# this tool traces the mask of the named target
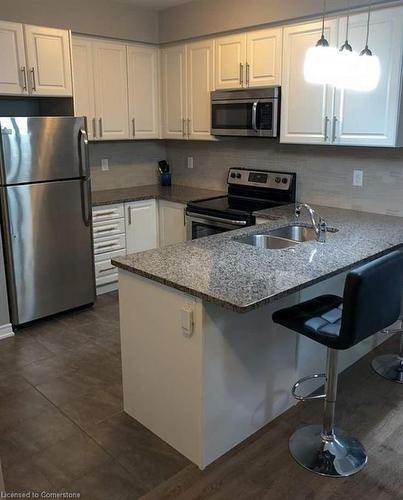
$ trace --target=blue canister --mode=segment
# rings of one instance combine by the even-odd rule
[[[171,172],[167,172],[163,173],[160,173],[160,182],[161,186],[171,186]]]

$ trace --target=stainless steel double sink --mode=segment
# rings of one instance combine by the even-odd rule
[[[303,242],[317,240],[314,228],[295,224],[271,230],[264,233],[254,234],[242,237],[235,237],[234,240],[240,243],[251,245],[258,248],[267,249],[283,249],[291,247]],[[337,232],[338,230],[334,228],[327,228],[327,233],[330,234]]]

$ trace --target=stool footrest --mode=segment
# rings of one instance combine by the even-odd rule
[[[397,328],[395,329],[385,329],[380,332],[382,333],[392,335],[399,334],[403,334],[403,329],[401,328]]]
[[[320,378],[326,378],[326,374],[314,374],[314,375],[301,378],[293,385],[292,390],[292,394],[294,398],[298,400],[303,401],[318,399],[324,399],[326,398],[326,394],[322,394],[309,396],[302,396],[298,394],[297,395],[297,390],[300,385],[308,381]]]

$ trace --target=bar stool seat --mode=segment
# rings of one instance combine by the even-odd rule
[[[347,349],[351,347],[395,322],[400,314],[401,289],[399,283],[399,277],[403,277],[403,251],[395,250],[348,273],[345,284],[343,298],[333,295],[324,295],[296,305],[277,311],[273,315],[273,321],[313,340],[327,347],[327,358],[326,373],[305,377],[294,384],[291,392],[298,400],[325,399],[323,424],[305,426],[294,432],[289,441],[290,453],[299,464],[317,474],[334,477],[344,477],[349,476],[361,470],[367,462],[367,454],[361,443],[335,427],[334,423],[338,376],[337,365],[339,351]],[[325,393],[320,395],[302,396],[297,394],[298,387],[308,379],[325,377]]]
[[[278,323],[294,331],[302,334],[328,347],[332,347],[338,345],[341,325],[343,298],[333,295],[324,295],[296,305],[283,310],[278,311],[273,314],[273,318],[274,322]]]

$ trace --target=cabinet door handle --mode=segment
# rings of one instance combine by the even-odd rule
[[[95,138],[97,137],[96,130],[96,120],[94,117],[92,120],[93,136]]]
[[[118,230],[118,226],[109,226],[106,228],[100,229],[96,229],[94,230],[94,234],[96,234],[101,233],[114,231]]]
[[[94,245],[96,249],[109,248],[116,246],[117,244],[115,241],[114,243],[100,244]]]
[[[35,69],[33,66],[30,71],[31,72],[32,80],[32,91],[36,91],[36,84],[35,73]]]
[[[249,87],[250,73],[250,67],[249,63],[246,63],[246,86]]]
[[[100,137],[103,137],[103,125],[102,118],[99,118],[99,129]]]
[[[23,90],[26,91],[27,89],[27,78],[25,65],[21,67],[21,71],[23,78]]]
[[[183,137],[186,137],[186,120],[184,117],[182,120],[182,133]]]
[[[187,135],[188,139],[190,135],[190,130],[191,120],[189,119],[187,119]]]
[[[94,211],[93,216],[94,218],[101,217],[110,216],[114,216],[118,214],[114,211]]]
[[[338,119],[337,118],[335,115],[333,118],[333,129],[332,142],[335,142],[337,138],[336,128]]]
[[[328,116],[325,116],[324,123],[324,139],[325,143],[327,141],[329,137],[328,136],[328,124],[330,120],[329,120]]]
[[[134,138],[136,135],[135,119],[136,118],[132,118],[132,132]]]
[[[239,78],[240,82],[240,86],[243,86],[243,65],[244,64],[240,63],[240,73]]]
[[[101,269],[100,268],[99,273],[102,273],[114,270],[117,268],[114,267],[109,267],[107,268]]]
[[[131,214],[132,207],[129,206],[128,209],[128,225],[131,225],[132,223],[132,212]]]

